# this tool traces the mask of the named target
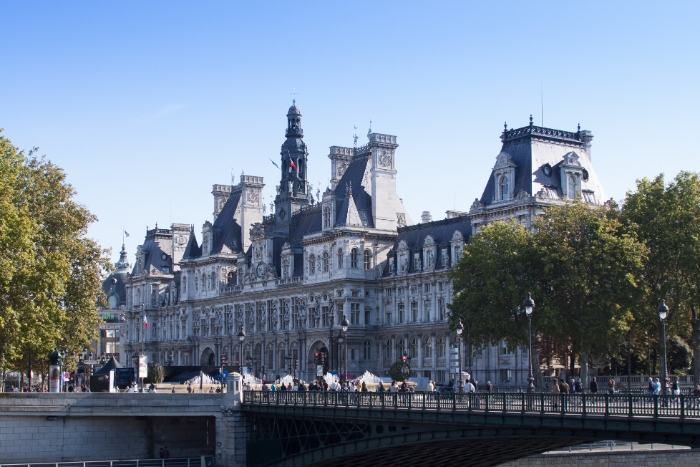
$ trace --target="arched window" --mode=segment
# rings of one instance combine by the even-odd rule
[[[433,348],[432,341],[431,337],[426,337],[423,342],[423,357],[426,358],[431,358],[433,354]]]
[[[392,355],[391,340],[389,339],[385,341],[384,348],[384,353],[385,351],[384,357],[387,361],[391,361]]]
[[[235,278],[235,274],[233,271],[229,271],[227,275],[227,283],[230,285],[234,283]]]
[[[364,360],[371,360],[371,341],[367,340],[364,343],[363,348],[364,352]]]
[[[508,177],[504,175],[501,179],[500,184],[500,188],[501,200],[507,200],[509,191],[508,184]]]
[[[343,252],[342,248],[339,248],[337,252],[337,263],[338,269],[342,269],[343,267]]]
[[[316,258],[314,254],[311,254],[309,258],[309,274],[311,275],[315,274],[315,266],[316,268],[315,262]]]
[[[358,252],[357,248],[353,248],[351,251],[351,268],[355,269],[358,268]]]
[[[573,175],[569,177],[568,186],[568,196],[571,200],[576,198],[576,179]]]
[[[322,266],[324,274],[325,273],[329,272],[329,256],[328,252],[323,251],[322,262]]]
[[[371,268],[372,252],[368,249],[367,248],[364,252],[364,270],[370,270]]]

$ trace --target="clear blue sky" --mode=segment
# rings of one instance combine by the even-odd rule
[[[66,171],[80,201],[100,218],[89,233],[117,257],[123,225],[132,235],[126,242],[131,259],[147,228],[178,222],[195,224],[197,233],[212,211],[211,184],[230,182],[230,171],[265,176],[265,202],[269,204],[279,174],[268,158],[278,161],[293,87],[297,91],[310,158],[310,181],[324,190],[329,176],[328,146],[351,146],[354,124],[363,145],[371,118],[373,131],[398,135],[398,191],[415,222],[424,209],[441,219],[446,209],[468,210],[474,198],[480,196],[500,148],[499,136],[506,120],[510,128],[527,125],[530,113],[541,124],[540,83],[544,89],[544,126],[575,131],[577,123],[594,133],[593,162],[609,196],[621,200],[640,178],[699,169],[700,49],[700,2],[496,2],[330,2],[326,1],[246,2],[63,2],[5,1],[0,4],[3,72],[0,76],[0,126],[15,144],[26,149],[35,146]]]

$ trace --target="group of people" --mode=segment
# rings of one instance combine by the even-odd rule
[[[346,392],[353,393],[357,392],[366,393],[371,392],[365,381],[358,381],[354,382],[346,381],[341,383],[337,380],[332,381],[329,385],[327,381],[320,379],[306,384],[302,381],[297,379],[287,384],[283,383],[279,386],[273,382],[268,385],[264,380],[260,388],[264,392],[288,391],[301,392],[312,392],[323,391]],[[414,386],[407,384],[405,381],[400,384],[393,380],[388,386],[381,382],[377,383],[373,391],[379,393],[390,392],[414,392]],[[247,391],[252,389],[250,384],[244,382],[242,390]]]

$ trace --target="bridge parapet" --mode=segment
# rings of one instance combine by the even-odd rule
[[[228,405],[226,394],[206,394],[98,393],[2,393],[0,397],[0,417],[4,415],[72,416],[85,415],[132,416],[136,415],[161,416],[176,415],[209,416],[221,414],[221,405]]]

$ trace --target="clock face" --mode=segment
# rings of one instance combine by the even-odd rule
[[[162,261],[163,260],[167,260],[167,256],[164,252],[161,256]]]
[[[262,277],[265,271],[265,266],[263,263],[259,263],[257,267],[257,273],[258,277]]]
[[[552,173],[552,167],[549,165],[551,164],[545,164],[543,167],[543,172],[546,176],[550,176]]]

